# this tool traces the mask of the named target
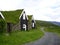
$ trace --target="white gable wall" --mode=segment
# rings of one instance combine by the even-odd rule
[[[28,21],[28,18],[26,14],[25,12],[24,14],[24,10],[23,10],[19,18],[20,19],[23,14],[23,19],[25,19],[25,14]]]

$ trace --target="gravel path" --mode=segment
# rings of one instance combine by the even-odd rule
[[[42,28],[42,30],[45,34],[43,37],[35,41],[24,44],[27,45],[60,45],[60,37],[58,36],[56,36],[58,35],[50,32],[45,32]]]

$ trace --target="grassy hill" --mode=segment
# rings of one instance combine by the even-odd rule
[[[37,20],[37,26],[41,28],[42,27],[46,28],[45,29],[45,31],[50,32],[58,33],[59,36],[60,34],[60,26],[58,26],[46,21],[41,21]]]
[[[51,23],[46,21],[36,20],[38,26],[43,27],[47,27],[54,26],[58,26]]]

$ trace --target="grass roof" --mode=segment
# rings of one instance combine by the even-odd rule
[[[11,23],[17,23],[19,21],[19,17],[21,14],[23,10],[24,9],[21,9],[19,10],[8,11],[1,11],[1,12],[5,18],[6,22]]]
[[[28,16],[28,20],[31,21],[32,20],[32,16],[34,15],[26,15]]]

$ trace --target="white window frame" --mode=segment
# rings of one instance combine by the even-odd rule
[[[32,23],[32,27],[34,27],[34,23]]]
[[[26,32],[26,24],[23,24],[23,28],[25,29]]]

